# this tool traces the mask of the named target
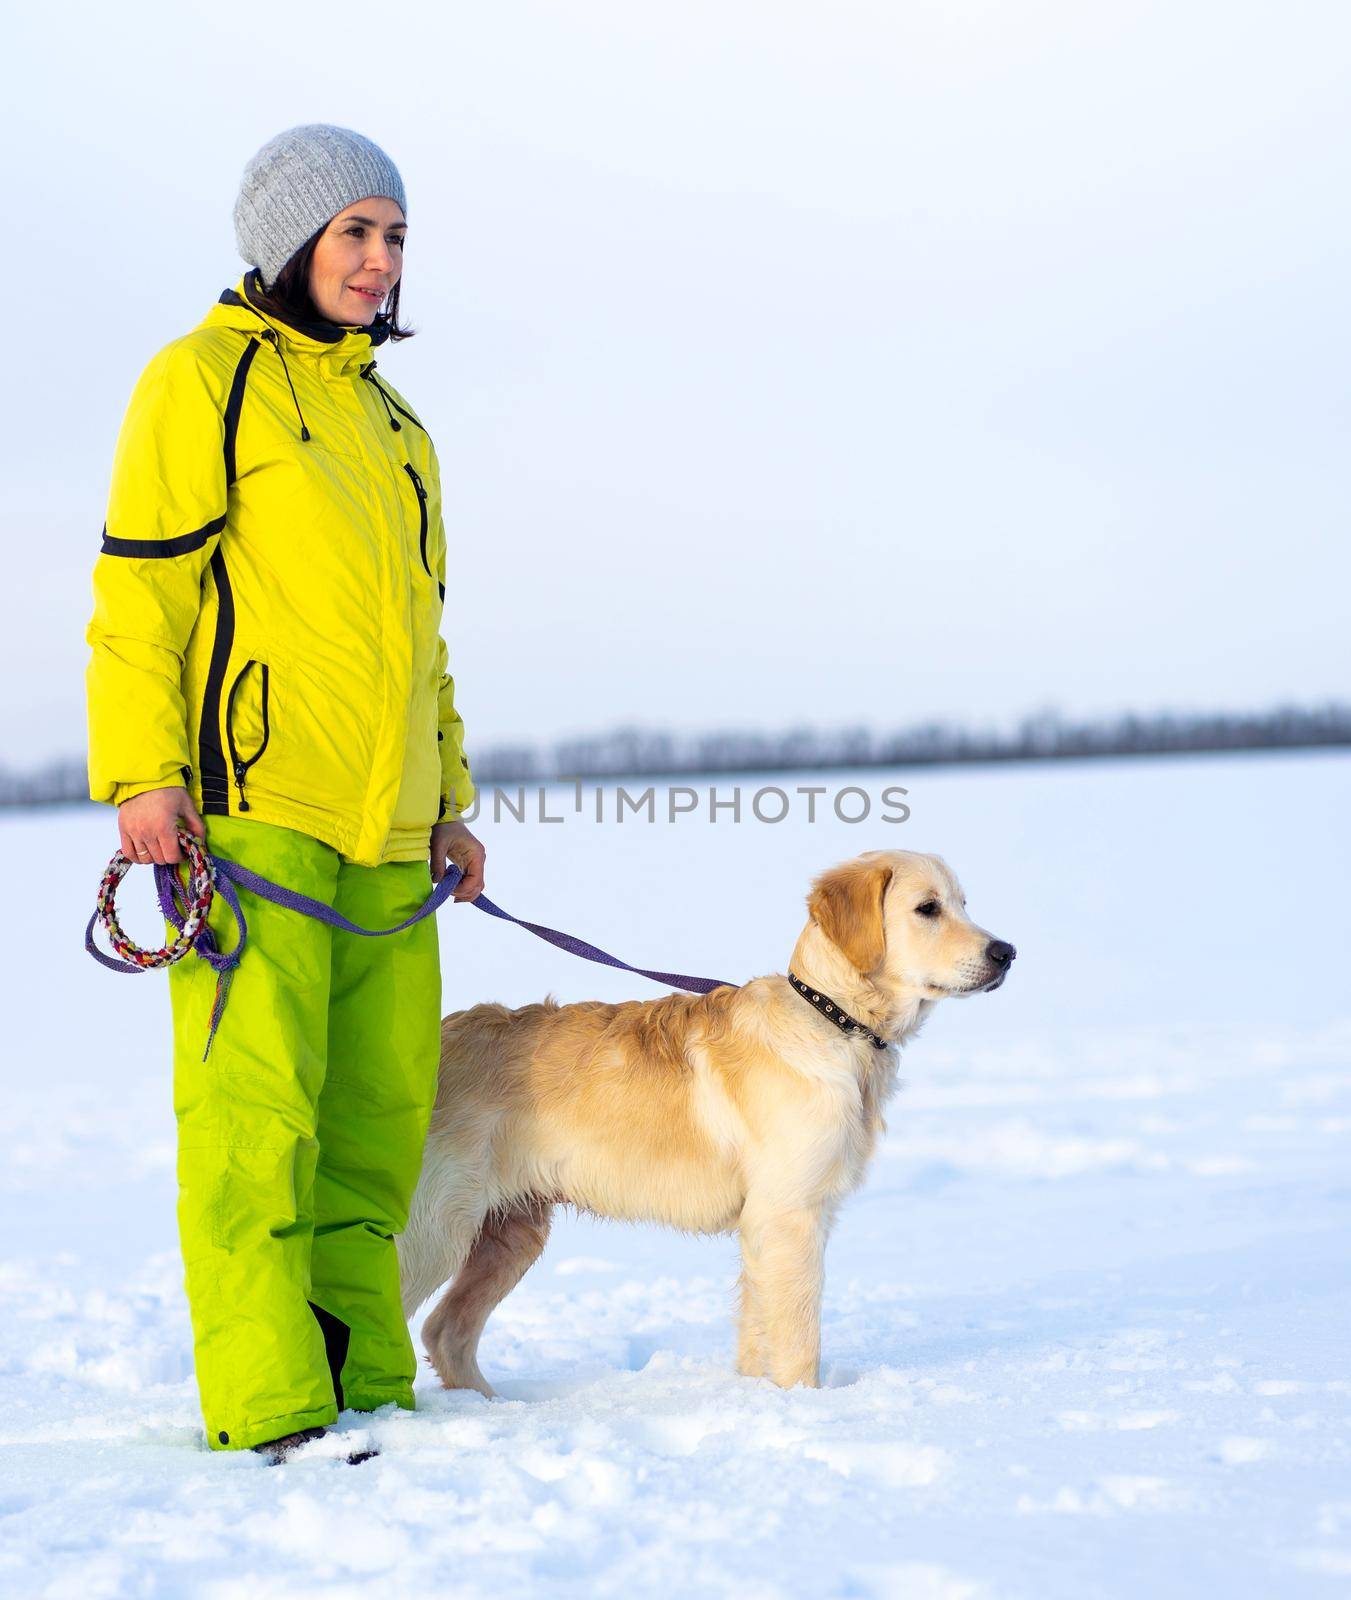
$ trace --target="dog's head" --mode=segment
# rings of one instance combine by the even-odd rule
[[[830,869],[815,879],[807,902],[813,925],[861,976],[890,999],[898,1001],[931,1001],[993,991],[1005,980],[1016,952],[1013,946],[973,923],[965,912],[965,897],[955,876],[940,857],[908,851],[871,851]]]

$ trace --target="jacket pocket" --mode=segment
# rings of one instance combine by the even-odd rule
[[[247,774],[266,750],[270,737],[270,673],[268,664],[250,658],[244,664],[231,685],[227,699],[226,732],[233,781],[238,791],[240,813],[251,809],[246,796]]]
[[[428,538],[428,501],[427,492],[422,479],[411,463],[405,463],[404,468],[409,477],[417,499],[419,514],[419,547],[422,564],[428,576],[432,576],[428,558],[427,544]]]

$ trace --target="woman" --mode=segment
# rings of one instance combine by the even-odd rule
[[[250,269],[192,331],[156,354],[135,386],[116,449],[104,542],[95,568],[88,679],[91,796],[117,806],[121,848],[135,862],[177,864],[177,830],[370,928],[390,928],[422,904],[452,859],[465,873],[456,900],[482,892],[484,849],[457,817],[474,796],[440,624],[447,575],[437,454],[411,406],[376,371],[375,348],[408,335],[398,321],[407,204],[399,171],[378,146],[347,128],[306,124],[275,137],[249,161],[235,210],[236,240]],[[350,1408],[412,1407],[415,1359],[400,1308],[394,1236],[404,1227],[434,1096],[439,1049],[440,973],[435,917],[387,939],[361,939],[242,892],[249,939],[208,1057],[202,1059],[215,1001],[215,974],[192,957],[170,969],[179,1147],[179,1222],[207,1441],[213,1449],[253,1448],[279,1461]],[[218,903],[211,924],[227,949],[233,924]]]

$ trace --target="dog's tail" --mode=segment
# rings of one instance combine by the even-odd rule
[[[438,1223],[437,1211],[431,1195],[430,1175],[425,1164],[412,1201],[407,1227],[397,1239],[402,1307],[405,1318],[410,1319],[427,1299],[452,1276],[459,1263],[452,1262],[446,1228]],[[427,1151],[427,1162],[431,1163],[432,1151]]]
[[[411,1205],[407,1227],[397,1240],[404,1316],[410,1318],[439,1287],[457,1275],[470,1253],[490,1207],[486,1149],[479,1145],[477,1162],[473,1150],[460,1147],[442,1148],[433,1134],[426,1147],[422,1169]]]

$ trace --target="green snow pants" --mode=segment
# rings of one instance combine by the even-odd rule
[[[387,938],[367,940],[238,890],[248,938],[209,1057],[202,1061],[217,981],[208,964],[191,955],[169,969],[174,1033],[174,1101],[178,1127],[178,1216],[202,1410],[211,1448],[242,1449],[309,1426],[333,1423],[343,1408],[412,1407],[416,1360],[401,1308],[394,1236],[405,1227],[436,1090],[441,992],[436,917]],[[326,904],[365,928],[388,928],[410,915],[432,891],[429,861],[361,867],[301,832],[241,818],[207,817],[208,849]],[[235,942],[234,918],[219,896],[208,920],[224,950]]]

